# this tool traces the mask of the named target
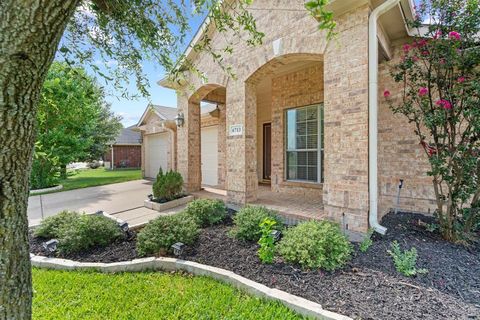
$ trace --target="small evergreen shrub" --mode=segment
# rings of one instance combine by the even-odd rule
[[[258,255],[262,263],[266,263],[269,264],[273,263],[275,251],[274,238],[271,231],[275,230],[276,221],[270,218],[266,218],[259,224],[261,231],[261,236],[258,242],[260,246],[258,251]]]
[[[342,233],[338,225],[327,221],[310,221],[301,223],[294,227],[286,230],[282,239],[277,246],[279,252],[286,261],[300,264],[303,268],[321,268],[330,271],[341,267],[349,260],[352,249],[350,243]]]
[[[160,169],[155,182],[153,184],[153,193],[155,200],[160,201],[169,201],[173,200],[177,198],[181,195],[183,186],[183,179],[180,173],[171,170],[164,174],[162,169]]]
[[[59,251],[67,254],[79,252],[97,246],[106,246],[122,236],[123,233],[115,220],[113,220],[104,216],[96,215],[80,215],[79,219],[73,223],[66,225],[60,229],[60,233],[58,238],[59,242]]]
[[[60,237],[60,230],[67,226],[75,225],[79,221],[81,214],[74,212],[65,210],[59,213],[59,214],[45,218],[38,227],[34,231],[35,236],[48,239]]]
[[[258,241],[260,238],[262,233],[260,225],[267,217],[275,221],[277,226],[282,226],[282,222],[280,218],[276,215],[275,211],[267,209],[268,208],[257,206],[246,206],[237,212],[233,219],[234,221],[234,226],[230,233],[233,236],[239,239],[253,241]]]
[[[149,222],[137,235],[137,250],[140,255],[155,254],[163,253],[171,250],[171,245],[177,242],[181,242],[185,244],[191,244],[197,239],[199,232],[199,228],[197,223],[194,218],[183,212],[178,214],[169,216],[161,216]]]
[[[371,238],[373,234],[374,230],[373,229],[369,229],[365,237],[361,243],[360,242],[359,250],[364,253],[367,252],[370,247],[373,243],[372,239]]]
[[[226,208],[224,202],[219,200],[205,199],[199,199],[189,203],[186,208],[185,212],[196,220],[200,227],[204,227],[213,225],[220,222],[225,218],[227,213]]]
[[[105,246],[111,243],[123,234],[116,221],[103,216],[95,215],[88,215],[67,211],[63,211],[57,215],[49,217],[42,221],[41,225],[35,230],[35,235],[44,238],[56,238],[59,242],[58,248],[60,252],[68,254],[77,252],[88,249],[95,246]]]
[[[391,243],[391,250],[386,250],[392,257],[396,270],[402,274],[409,277],[414,276],[418,274],[423,274],[429,271],[426,269],[417,269],[416,264],[418,255],[415,247],[413,247],[409,250],[402,251],[397,241],[396,240]]]

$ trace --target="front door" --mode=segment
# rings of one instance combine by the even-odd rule
[[[268,180],[272,179],[271,178],[271,123],[265,123],[263,126],[263,179]]]

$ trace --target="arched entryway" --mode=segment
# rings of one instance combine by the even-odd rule
[[[223,188],[225,184],[226,169],[225,158],[226,109],[226,88],[217,84],[206,84],[197,89],[185,102],[181,107],[181,111],[185,119],[184,126],[178,129],[178,169],[184,178],[185,186],[188,192],[200,190],[204,185]]]
[[[323,120],[324,113],[323,109],[324,95],[323,55],[317,54],[304,54],[300,53],[280,56],[269,61],[256,70],[246,81],[246,86],[251,89],[246,93],[253,96],[245,100],[255,105],[245,107],[255,111],[255,119],[251,119],[251,126],[256,138],[254,142],[256,165],[253,169],[260,184],[257,196],[258,200],[262,200],[262,191],[271,191],[293,195],[301,195],[321,203],[323,194],[322,186],[323,178],[323,157],[324,153]]]

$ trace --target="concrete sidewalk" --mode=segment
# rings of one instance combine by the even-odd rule
[[[64,210],[71,210],[88,213],[102,210],[119,218],[127,222],[132,226],[148,221],[160,215],[159,212],[143,207],[143,202],[152,191],[152,182],[147,180],[137,180],[127,182],[67,191],[29,197],[28,211],[29,225],[38,225],[43,218],[54,215]],[[162,215],[175,213],[184,208],[182,206],[166,212],[161,212]]]

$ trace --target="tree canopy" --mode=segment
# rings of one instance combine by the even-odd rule
[[[43,86],[37,114],[38,129],[36,150],[40,152],[48,152],[51,160],[55,159],[55,167],[65,168],[70,162],[98,159],[104,152],[107,144],[115,138],[121,128],[120,117],[114,115],[105,101],[103,90],[92,77],[87,74],[84,69],[78,67],[73,68],[65,63],[54,62],[48,73]],[[36,187],[48,187],[53,181],[43,181],[34,176],[42,170],[39,166],[38,170],[32,170],[32,182],[37,181]],[[34,163],[41,160],[46,161],[44,157],[35,157]],[[44,169],[59,174],[44,164]],[[66,174],[63,169],[62,174]]]

